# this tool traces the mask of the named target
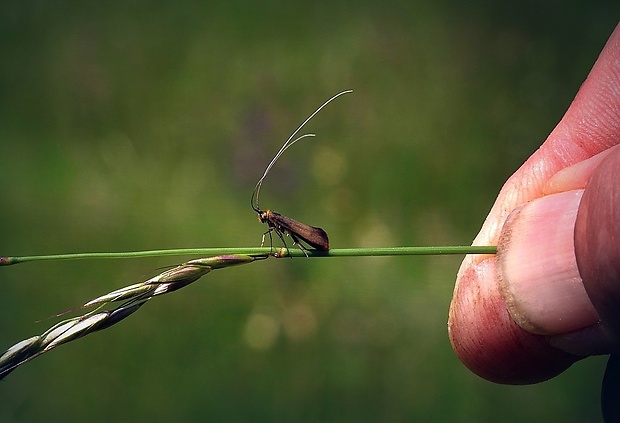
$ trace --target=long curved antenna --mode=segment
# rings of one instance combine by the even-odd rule
[[[290,136],[273,158],[258,181],[253,192],[251,199],[251,203],[252,209],[258,213],[260,213],[259,204],[259,196],[261,187],[264,180],[271,169],[280,156],[290,147],[298,141],[307,137],[314,137],[316,134],[305,134],[296,138],[295,137],[307,123],[327,105],[338,97],[345,94],[353,92],[351,90],[345,90],[333,96],[326,101],[319,107],[307,118],[303,122]]]
[[[300,140],[307,137],[314,137],[316,134],[305,134],[292,141],[289,140],[285,143],[274,157],[266,169],[263,175],[259,180],[256,185],[253,193],[251,201],[252,207],[256,212],[260,213],[258,201],[258,197],[262,183],[265,178],[272,167],[280,156],[290,147],[295,143]]]

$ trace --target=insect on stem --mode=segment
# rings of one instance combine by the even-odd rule
[[[258,215],[259,222],[268,224],[268,229],[263,235],[260,246],[264,245],[265,236],[269,235],[271,249],[273,246],[272,231],[278,236],[288,251],[288,248],[284,239],[284,234],[288,234],[293,239],[293,244],[298,246],[304,253],[307,256],[306,250],[309,249],[301,243],[303,242],[313,249],[324,251],[329,250],[329,242],[327,233],[321,228],[308,225],[271,210],[261,210],[259,206],[259,200],[260,190],[264,180],[273,166],[282,154],[290,147],[297,142],[308,137],[313,137],[316,135],[310,133],[297,136],[304,126],[327,105],[340,96],[352,92],[352,90],[345,90],[333,96],[326,101],[307,118],[302,123],[290,136],[282,146],[270,162],[256,185],[251,198],[251,207]]]

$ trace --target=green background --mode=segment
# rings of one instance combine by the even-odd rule
[[[0,255],[258,245],[263,230],[250,206],[250,194],[266,163],[294,129],[324,100],[343,89],[355,89],[322,111],[306,129],[319,135],[288,150],[265,181],[260,205],[328,230],[332,247],[470,244],[503,182],[537,148],[560,119],[617,22],[619,7],[616,1],[538,2],[330,2],[181,1],[67,2],[4,1],[0,7]],[[271,260],[212,273],[189,287],[153,301],[119,325],[57,349],[14,371],[0,386],[0,420],[5,421],[375,421],[597,421],[604,357],[578,363],[554,380],[532,386],[500,386],[472,375],[453,354],[446,333],[447,310],[461,256]],[[146,279],[160,268],[185,259],[169,258],[36,263],[0,269],[0,350],[49,328],[56,320],[36,321],[112,290]]]

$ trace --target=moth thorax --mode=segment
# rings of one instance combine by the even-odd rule
[[[264,211],[260,211],[258,214],[258,220],[262,223],[269,221],[270,211],[271,210],[268,210]]]

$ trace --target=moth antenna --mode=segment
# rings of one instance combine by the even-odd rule
[[[270,170],[281,155],[290,147],[298,141],[307,137],[314,137],[316,134],[305,134],[296,138],[296,136],[307,123],[327,105],[338,97],[345,94],[353,92],[350,90],[345,90],[333,96],[326,101],[319,107],[307,118],[301,124],[289,137],[270,162],[260,179],[258,181],[253,192],[251,199],[251,203],[252,209],[258,213],[260,213],[259,204],[259,196],[261,187],[263,182]]]
[[[285,143],[274,157],[267,167],[264,173],[257,183],[255,189],[253,193],[251,202],[252,204],[252,208],[257,212],[259,212],[259,198],[260,188],[262,187],[262,183],[272,167],[280,156],[290,147],[298,141],[304,138],[309,137],[314,137],[316,134],[305,134],[289,142]]]

